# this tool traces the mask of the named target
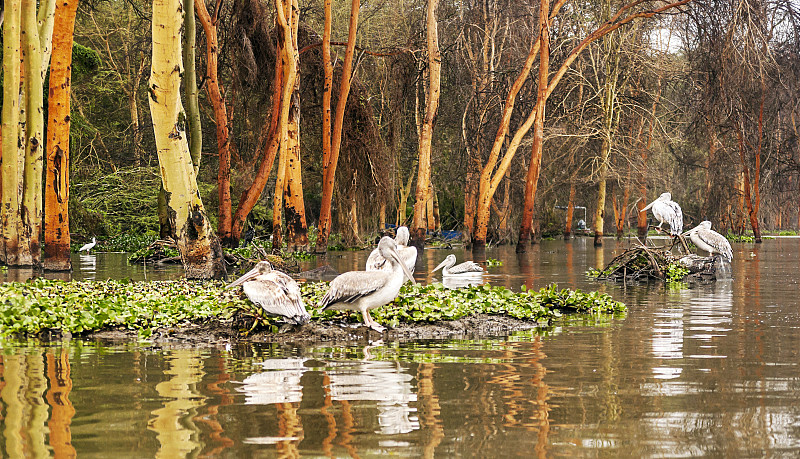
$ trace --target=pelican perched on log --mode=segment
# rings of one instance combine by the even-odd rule
[[[392,238],[385,236],[379,241],[378,248],[380,255],[391,265],[391,271],[354,271],[341,274],[330,283],[330,289],[317,305],[324,310],[351,310],[361,312],[365,324],[376,331],[381,332],[386,329],[371,318],[369,310],[389,303],[396,298],[406,276],[414,282],[411,273],[403,262],[397,250],[397,244]]]
[[[683,236],[689,236],[693,243],[700,249],[713,254],[718,254],[728,260],[728,262],[732,261],[733,255],[731,246],[727,238],[716,232],[711,229],[712,223],[709,221],[703,221],[695,227],[683,234]]]
[[[259,306],[269,315],[284,317],[287,322],[299,325],[308,322],[310,315],[306,310],[299,287],[294,279],[284,273],[273,269],[270,263],[266,261],[262,261],[256,264],[254,268],[225,288],[231,288],[243,284],[243,290],[250,301]]]
[[[660,223],[655,229],[660,232],[664,223],[670,224],[670,234],[674,236],[681,234],[683,227],[683,217],[681,208],[677,203],[671,200],[671,193],[665,192],[660,195],[657,199],[643,208],[640,212],[645,212],[652,207],[653,214]]]
[[[397,228],[397,233],[394,240],[397,246],[397,251],[406,268],[413,274],[415,267],[417,256],[417,248],[413,246],[408,246],[410,235],[408,228],[404,226]],[[375,248],[370,254],[367,260],[366,267],[366,271],[392,271],[391,265],[380,253],[379,249]]]
[[[432,272],[442,269],[442,273],[443,277],[463,276],[464,277],[481,275],[484,271],[482,267],[472,261],[466,261],[457,265],[456,264],[456,256],[453,254],[449,254]]]

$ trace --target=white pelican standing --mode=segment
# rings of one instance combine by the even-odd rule
[[[392,238],[385,236],[380,241],[378,246],[381,256],[387,260],[391,267],[391,271],[354,271],[341,274],[330,283],[330,289],[317,305],[324,310],[351,310],[361,312],[365,324],[376,331],[381,332],[386,329],[371,318],[369,310],[389,303],[394,300],[397,296],[406,276],[414,282],[413,277],[401,259],[397,251],[397,244]]]
[[[299,288],[295,280],[280,271],[274,270],[269,262],[261,261],[250,271],[226,287],[230,288],[243,284],[243,290],[250,301],[259,306],[269,315],[285,317],[288,322],[299,325],[305,323],[310,319],[310,315],[306,310]]]
[[[671,200],[671,195],[668,191],[660,195],[657,199],[643,208],[640,212],[645,212],[652,207],[653,213],[656,219],[661,223],[656,227],[657,231],[661,231],[664,223],[670,224],[670,234],[676,236],[682,233],[683,225],[683,217],[681,208],[677,203]]]
[[[453,254],[449,254],[432,272],[442,269],[442,273],[443,277],[461,276],[465,277],[470,276],[477,276],[483,274],[484,270],[477,264],[471,261],[466,261],[460,264],[456,265],[456,256]]]
[[[410,235],[408,228],[404,226],[397,228],[397,233],[394,240],[397,245],[397,251],[406,268],[413,274],[415,267],[417,256],[417,248],[413,246],[408,246]],[[366,271],[392,271],[391,265],[380,253],[379,249],[375,248],[370,254],[366,263]]]
[[[716,232],[711,229],[712,223],[709,221],[704,221],[682,235],[689,236],[694,244],[700,249],[713,254],[719,254],[730,262],[732,261],[733,255],[731,246],[727,238]]]
[[[90,251],[90,250],[94,248],[97,242],[95,237],[93,237],[91,243],[88,243],[82,246],[78,251],[78,252],[87,251],[87,255]]]

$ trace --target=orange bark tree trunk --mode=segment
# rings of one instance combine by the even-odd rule
[[[438,5],[438,0],[428,0],[427,13],[426,19],[429,85],[427,89],[426,109],[419,140],[419,156],[417,178],[417,188],[415,198],[413,226],[411,232],[411,243],[421,251],[424,247],[426,228],[426,215],[428,200],[431,199],[430,193],[431,177],[431,151],[433,131],[438,111],[440,91],[441,59],[438,40],[438,28],[436,12]]]
[[[519,239],[516,252],[526,252],[531,240],[534,205],[541,165],[543,141],[543,131],[549,72],[549,54],[550,50],[549,33],[549,0],[540,0],[539,27],[540,56],[536,111],[534,122],[534,134],[531,159],[526,179],[525,200]]]
[[[43,268],[47,270],[56,271],[67,271],[71,269],[69,219],[68,207],[69,197],[69,154],[70,110],[70,91],[73,33],[78,0],[66,0],[62,2],[57,2],[54,21],[53,44],[49,82],[47,162],[46,171]]]
[[[351,86],[352,68],[355,46],[360,0],[352,0],[351,7],[347,47],[343,67],[334,123],[331,127],[331,98],[333,69],[330,63],[330,32],[331,12],[330,1],[325,1],[325,24],[323,40],[323,66],[325,73],[325,81],[323,97],[323,187],[321,201],[318,236],[315,251],[319,253],[325,253],[331,229],[331,209],[335,176],[341,145],[342,130],[346,105]]]
[[[218,15],[219,9],[215,9],[213,18],[209,13],[203,0],[195,0],[195,8],[206,35],[206,86],[214,113],[219,160],[218,175],[217,179],[219,202],[219,218],[217,231],[221,244],[226,247],[234,247],[238,245],[238,240],[232,240],[232,211],[230,179],[230,170],[231,154],[227,112],[222,88],[218,73],[218,58],[219,46],[217,32]]]
[[[236,212],[233,217],[231,233],[232,239],[237,241],[241,239],[247,217],[259,199],[266,184],[271,171],[279,148],[278,123],[280,115],[282,88],[282,59],[276,58],[271,112],[268,119],[269,126],[266,130],[266,138],[260,143],[262,148],[261,161],[254,182],[242,193]],[[267,121],[265,119],[264,128],[266,128]]]

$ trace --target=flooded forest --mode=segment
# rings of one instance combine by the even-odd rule
[[[514,243],[520,252],[541,238],[568,235],[578,227],[601,245],[604,236],[647,231],[645,204],[666,191],[682,206],[688,225],[709,219],[722,234],[749,234],[760,242],[762,231],[796,231],[800,222],[800,151],[798,147],[798,6],[791,2],[768,1],[522,2],[299,2],[295,1],[143,2],[134,0],[32,5],[14,2],[4,17],[4,76],[3,134],[3,254],[6,265],[69,269],[69,251],[97,237],[112,247],[133,250],[172,235],[192,277],[218,277],[220,251],[256,238],[293,251],[324,253],[331,247],[363,247],[390,226],[409,226],[412,244],[422,248],[426,237],[456,238],[476,247]]]

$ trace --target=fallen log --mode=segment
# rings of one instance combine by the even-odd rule
[[[703,257],[693,254],[678,257],[667,248],[654,248],[638,245],[628,249],[613,259],[601,270],[590,270],[589,275],[599,280],[606,280],[624,284],[633,283],[644,283],[656,281],[671,282],[683,282],[691,285],[696,284],[708,284],[716,281],[716,259],[712,257]]]

